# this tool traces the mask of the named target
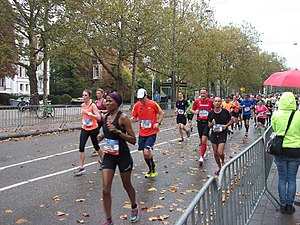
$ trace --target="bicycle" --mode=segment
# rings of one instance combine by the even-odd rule
[[[49,117],[54,117],[55,113],[55,109],[50,105],[42,105],[37,109],[36,114],[39,119],[45,119]]]

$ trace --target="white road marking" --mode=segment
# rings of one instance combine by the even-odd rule
[[[0,171],[10,168],[18,166],[35,162],[42,160],[44,160],[58,156],[59,156],[71,153],[76,152],[78,151],[78,147],[77,149],[75,149],[59,153],[42,157],[34,159],[21,162],[14,164],[9,165],[1,167],[0,166]],[[169,128],[159,131],[162,132],[174,129],[174,127],[170,128]],[[93,147],[91,144],[90,146],[86,146],[85,149],[88,149]],[[138,136],[139,135],[135,136],[138,137]],[[102,145],[101,143],[100,146]]]
[[[1,192],[21,186],[27,184],[37,181],[41,180],[55,176],[69,172],[70,172],[76,169],[77,168],[71,168],[57,172],[42,176],[35,178],[20,182],[15,184],[0,188],[0,192]],[[163,145],[168,143],[180,139],[178,138],[163,142],[156,144],[154,145],[157,146]],[[92,162],[84,165],[86,166],[84,167],[88,167],[96,164],[99,162]],[[138,150],[134,150],[130,152],[132,153],[131,154],[138,152]],[[190,136],[193,136],[197,134],[194,134]]]

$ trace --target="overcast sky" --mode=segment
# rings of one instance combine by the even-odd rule
[[[269,52],[275,52],[280,56],[286,58],[288,67],[292,69],[300,69],[300,0],[210,0],[212,6],[215,12],[215,17],[219,24],[224,25],[229,24],[227,23],[241,24],[245,21],[251,23],[259,33],[262,33],[261,39],[262,41],[261,48]]]

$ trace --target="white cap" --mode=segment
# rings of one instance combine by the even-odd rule
[[[145,96],[146,94],[147,96],[147,91],[145,89],[141,88],[137,91],[137,98],[144,98]]]

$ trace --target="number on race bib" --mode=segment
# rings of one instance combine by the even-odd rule
[[[178,114],[184,114],[184,110],[182,109],[178,109]]]
[[[245,107],[244,111],[245,109],[245,112],[249,112],[250,111],[250,107]]]
[[[206,110],[200,110],[199,113],[200,118],[201,117],[205,117],[208,116],[208,111]]]
[[[92,119],[84,118],[82,121],[83,125],[87,127],[89,127],[93,125],[93,123]]]
[[[105,138],[104,141],[104,145],[102,151],[108,154],[115,155],[119,155],[119,140]]]
[[[141,127],[144,128],[151,128],[152,126],[151,120],[141,120]]]

